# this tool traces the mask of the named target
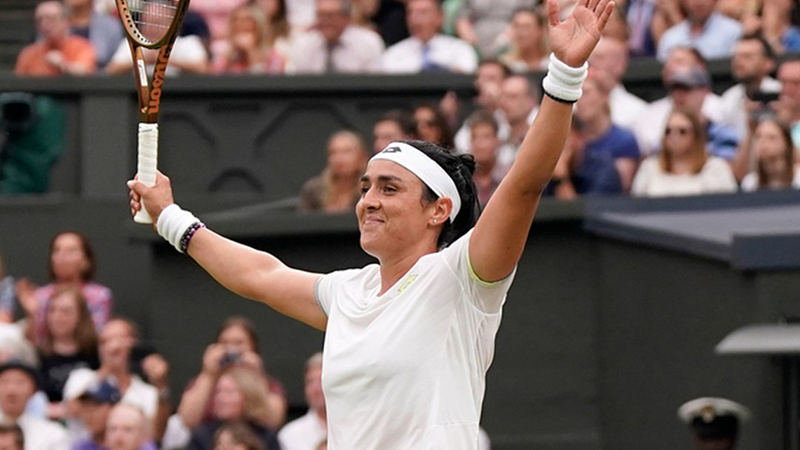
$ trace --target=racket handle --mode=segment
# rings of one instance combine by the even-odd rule
[[[153,186],[156,181],[158,140],[158,124],[140,123],[138,134],[138,180],[148,186]],[[152,219],[146,210],[142,201],[141,208],[134,217],[134,222],[142,224],[148,224],[152,223]]]

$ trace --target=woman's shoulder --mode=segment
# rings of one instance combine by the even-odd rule
[[[729,163],[726,160],[716,156],[709,156],[706,162],[703,167],[702,172],[728,172],[733,173]]]

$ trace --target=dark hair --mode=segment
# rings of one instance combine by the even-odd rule
[[[81,279],[84,283],[90,280],[94,277],[95,269],[95,264],[93,248],[88,238],[79,232],[69,230],[60,232],[53,237],[50,244],[50,254],[48,259],[47,268],[48,275],[50,279],[55,281],[55,274],[53,269],[52,258],[56,240],[61,236],[70,234],[78,237],[80,242],[81,247],[88,264],[88,266],[81,275]]]
[[[229,432],[236,444],[243,444],[247,450],[268,450],[264,444],[249,425],[243,422],[233,422],[228,424],[223,425],[215,432],[213,440],[214,444],[217,444],[223,432]]]
[[[746,41],[757,41],[761,46],[765,57],[771,60],[774,60],[776,55],[772,47],[763,36],[762,34],[758,33],[752,33],[742,36],[739,40],[739,42]]]
[[[444,169],[454,182],[459,192],[461,203],[460,211],[453,221],[445,221],[441,232],[437,240],[437,246],[440,250],[450,244],[468,232],[475,224],[480,213],[476,187],[472,177],[475,171],[476,164],[472,155],[465,154],[455,155],[438,145],[424,141],[412,140],[403,142],[418,149]],[[432,202],[440,198],[427,185],[423,195],[423,201]]]
[[[444,115],[440,109],[431,103],[424,103],[414,107],[414,112],[415,112],[421,109],[427,109],[433,111],[434,117],[432,126],[438,128],[441,134],[440,138],[440,142],[435,143],[447,150],[454,148],[454,137],[452,129]],[[418,133],[413,133],[419,137]]]
[[[253,352],[260,355],[258,339],[253,322],[247,318],[242,316],[232,316],[225,320],[219,329],[214,342],[218,342],[222,334],[228,329],[234,327],[239,327],[243,329],[252,343]]]
[[[118,315],[112,315],[106,322],[105,326],[112,322],[118,321],[124,323],[128,328],[128,330],[132,338],[136,341],[138,341],[140,337],[140,331],[138,325],[131,319],[124,316]]]
[[[13,434],[15,439],[15,443],[20,449],[24,449],[24,435],[22,430],[20,426],[16,424],[0,424],[0,434]]]
[[[68,295],[72,300],[79,314],[79,319],[73,334],[73,338],[77,345],[77,355],[88,356],[92,356],[97,354],[98,344],[98,336],[83,294],[79,287],[70,285],[57,288],[48,300],[46,308],[47,313],[52,306],[54,299],[63,295]],[[45,356],[51,356],[55,354],[54,347],[54,338],[50,329],[49,325],[46,325],[44,335],[39,345],[40,352]],[[46,318],[44,323],[48,324]]]
[[[407,111],[400,109],[395,109],[387,112],[381,116],[375,123],[385,122],[390,121],[396,123],[400,128],[403,134],[407,136],[412,136],[416,135],[416,125],[412,117]]]
[[[512,73],[511,69],[508,66],[498,59],[494,58],[487,58],[481,60],[478,67],[481,67],[487,65],[492,65],[500,67],[503,73],[503,77],[505,78],[509,77]]]
[[[479,109],[471,114],[466,121],[470,129],[478,125],[488,125],[492,127],[496,134],[499,130],[499,125],[492,112],[488,110],[484,109]]]

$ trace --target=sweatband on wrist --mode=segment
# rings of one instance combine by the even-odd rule
[[[440,198],[449,198],[452,203],[452,209],[449,216],[450,223],[454,221],[460,210],[461,202],[459,192],[453,180],[441,166],[421,151],[411,145],[399,142],[392,142],[382,151],[373,156],[371,160],[379,159],[392,161],[402,166],[414,174]]]
[[[182,239],[189,228],[200,221],[191,212],[183,210],[176,204],[171,204],[162,211],[159,216],[157,222],[157,233],[170,243],[178,252],[183,252],[181,246]]]
[[[588,74],[588,62],[577,68],[572,67],[559,60],[552,52],[551,55],[547,73],[542,83],[544,91],[547,95],[555,100],[565,103],[574,103],[582,96],[582,85]]]

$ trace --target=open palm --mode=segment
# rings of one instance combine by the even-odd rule
[[[572,67],[578,67],[583,65],[595,47],[613,11],[614,3],[610,0],[579,0],[571,15],[562,23],[559,19],[557,0],[548,0],[547,6],[549,25],[549,40],[551,49],[557,58]]]

